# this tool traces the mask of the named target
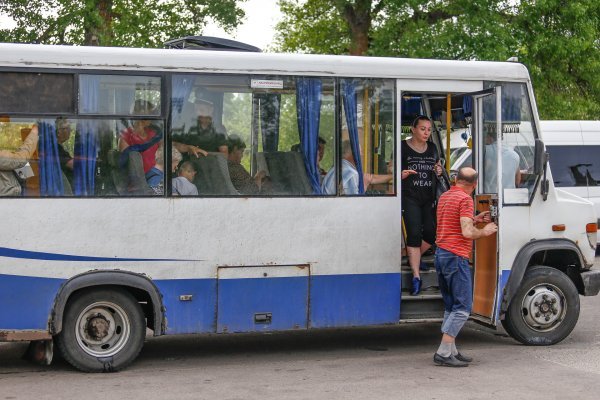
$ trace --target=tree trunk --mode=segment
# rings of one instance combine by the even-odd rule
[[[112,27],[112,22],[114,17],[113,10],[113,0],[86,0],[86,11],[84,17],[84,45],[89,46],[111,46],[113,36]]]
[[[362,56],[366,54],[369,47],[369,32],[371,27],[372,17],[371,12],[372,0],[358,0],[352,5],[349,1],[344,5],[343,16],[349,26],[351,34],[351,42],[349,51],[350,55]]]

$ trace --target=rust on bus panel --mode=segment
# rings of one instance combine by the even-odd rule
[[[49,340],[53,337],[46,331],[34,331],[12,330],[0,330],[0,342],[19,341],[28,341],[45,340]]]

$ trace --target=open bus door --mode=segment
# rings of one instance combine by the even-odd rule
[[[502,128],[501,120],[501,87],[497,87],[473,96],[473,103],[474,147],[474,160],[479,172],[479,179],[474,198],[476,213],[489,211],[493,222],[498,223],[499,215],[499,204],[503,204],[500,198],[502,192],[497,188],[501,181],[502,167],[499,156],[494,160],[485,157],[486,141],[486,135],[494,135],[499,145]],[[497,295],[499,276],[499,237],[497,233],[476,240],[474,244],[475,250],[474,254],[473,305],[471,318],[486,325],[496,326]],[[479,229],[485,224],[478,224]],[[489,164],[494,161],[495,167]]]

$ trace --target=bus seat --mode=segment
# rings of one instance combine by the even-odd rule
[[[222,153],[212,152],[206,156],[191,160],[197,172],[193,183],[197,186],[199,194],[206,195],[237,195],[239,194],[231,182],[226,158]]]
[[[298,152],[291,151],[289,152],[265,152],[257,154],[258,166],[264,163],[261,161],[264,157],[264,162],[267,168],[267,173],[270,177],[272,182],[274,194],[293,195],[309,195],[314,193],[307,176],[302,154]]]
[[[127,167],[124,171],[119,165],[120,152],[111,149],[108,153],[109,164],[114,185],[119,195],[152,195],[153,193],[146,181],[143,167],[143,163],[141,153],[133,151],[129,152]]]

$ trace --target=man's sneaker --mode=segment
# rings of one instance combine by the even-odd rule
[[[473,361],[473,359],[474,358],[463,355],[459,352],[453,356],[458,360],[464,362],[469,363]]]
[[[444,357],[440,355],[437,353],[435,353],[433,359],[434,363],[441,366],[454,367],[467,367],[469,364],[465,362],[458,360],[455,356],[451,355],[448,357]]]
[[[416,277],[413,277],[412,282],[412,288],[411,295],[416,296],[414,295],[418,295],[421,291],[422,282],[420,278]]]

